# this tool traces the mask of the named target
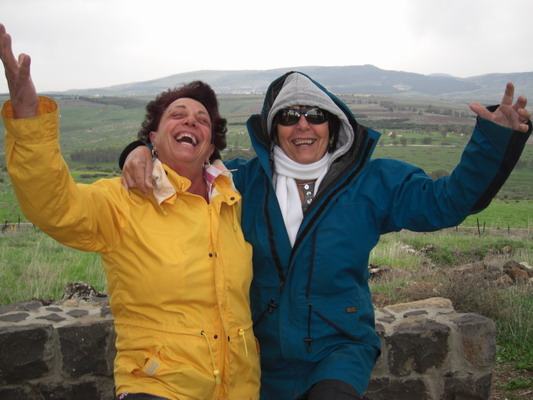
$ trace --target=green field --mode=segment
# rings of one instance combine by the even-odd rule
[[[400,159],[418,166],[434,177],[450,173],[458,162],[474,122],[473,114],[469,110],[467,104],[436,101],[391,98],[379,96],[350,96],[344,95],[340,98],[347,103],[362,124],[373,127],[383,133],[373,157]],[[68,163],[77,182],[89,183],[99,178],[119,175],[116,160],[122,148],[136,138],[136,133],[144,116],[144,106],[149,99],[144,97],[135,98],[59,96],[61,133],[60,142],[64,158]],[[532,215],[530,202],[533,198],[533,145],[527,145],[519,163],[498,195],[500,201],[496,201],[479,216],[481,225],[503,227],[530,228],[531,222],[527,216]],[[260,112],[262,105],[262,95],[220,95],[219,99],[221,112],[228,120],[228,148],[223,154],[227,159],[234,156],[249,157],[253,155],[244,123],[251,114]],[[19,210],[6,173],[3,149],[3,134],[0,138],[0,221],[17,222],[24,219]],[[106,156],[106,160],[86,161],[76,161],[71,158],[79,151],[90,152],[89,156]],[[464,223],[475,227],[479,220],[471,217]]]
[[[479,226],[481,231],[485,227],[490,227],[500,229],[518,228],[523,229],[533,230],[533,200],[509,200],[495,199],[486,209],[477,214],[470,216],[463,222],[462,226]]]

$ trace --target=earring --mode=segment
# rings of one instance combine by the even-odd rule
[[[156,149],[154,148],[152,148],[152,159],[158,158],[158,154]]]
[[[329,145],[328,143],[329,150],[332,150],[333,148],[334,138],[332,135],[329,139]]]

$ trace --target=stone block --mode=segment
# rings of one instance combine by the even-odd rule
[[[407,376],[414,371],[421,374],[425,373],[431,367],[440,368],[446,358],[448,351],[448,338],[451,330],[449,326],[427,319],[407,319],[397,326],[395,332],[384,339],[387,346],[388,361],[390,372],[397,376]]]
[[[115,355],[113,322],[109,320],[86,324],[72,325],[58,328],[60,347],[63,363],[63,370],[66,375],[75,378],[88,374],[96,376],[112,376],[113,372],[113,360]]]
[[[470,365],[480,367],[486,367],[494,365],[496,350],[496,330],[495,323],[490,319],[475,313],[470,313],[466,314],[460,314],[453,316],[450,320],[457,325],[463,350],[462,355]]]
[[[46,325],[28,325],[21,327],[5,327],[0,330],[0,383],[5,384],[12,384],[43,377],[51,371],[51,361],[53,356],[47,345],[52,336],[53,328]]]
[[[365,399],[372,400],[430,400],[431,398],[429,391],[424,381],[420,378],[408,379],[389,379],[387,376],[382,378],[375,378],[371,379],[369,386],[365,394]]]
[[[1,322],[14,323],[25,321],[30,314],[25,312],[21,312],[17,313],[13,313],[5,315],[0,315],[0,320]]]
[[[41,400],[42,398],[40,394],[32,392],[28,386],[16,386],[12,387],[6,387],[0,388],[0,399],[5,400]]]
[[[455,376],[446,377],[444,383],[444,391],[440,399],[441,400],[486,400],[490,398],[490,393],[492,374],[486,374],[479,377],[476,377],[471,375],[464,377],[459,375]]]
[[[68,399],[77,400],[96,400],[94,399],[102,400],[96,382],[92,381],[93,382],[85,382],[69,383],[65,382],[59,383],[48,383],[39,385],[39,390],[45,400],[64,400]]]
[[[437,309],[446,310],[453,310],[453,306],[451,300],[444,298],[436,297],[405,303],[399,303],[384,307],[384,310],[389,312],[396,313],[401,313],[406,311],[419,310]]]

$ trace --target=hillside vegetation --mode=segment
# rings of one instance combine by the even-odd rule
[[[432,101],[380,96],[340,95],[339,97],[348,104],[360,122],[381,132],[382,136],[373,157],[396,158],[419,166],[433,177],[437,177],[449,174],[457,162],[468,139],[475,120],[466,103]],[[120,97],[80,96],[57,95],[56,99],[60,107],[61,144],[63,156],[69,164],[77,181],[87,183],[103,177],[116,176],[120,173],[117,166],[118,157],[122,149],[136,137],[137,131],[144,116],[144,106],[150,98],[141,96]],[[228,118],[228,148],[223,154],[224,158],[242,157],[248,158],[253,156],[245,124],[251,114],[260,112],[262,105],[262,95],[219,95],[221,114]],[[503,201],[514,201],[507,206],[513,209],[512,215],[522,205],[532,207],[528,201],[533,201],[533,146],[528,146],[511,176],[497,197]],[[0,221],[16,222],[25,220],[17,205],[4,168],[3,134],[0,138],[2,152],[0,178]],[[532,214],[523,212],[519,227],[528,227],[529,222],[525,216]],[[516,221],[502,221],[500,226],[515,225]]]

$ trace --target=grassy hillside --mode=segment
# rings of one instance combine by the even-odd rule
[[[395,158],[417,165],[434,177],[450,173],[458,161],[474,123],[474,117],[465,103],[420,99],[410,99],[380,96],[340,95],[341,99],[347,103],[361,123],[382,132],[382,137],[373,157]],[[60,107],[61,144],[63,155],[70,166],[77,181],[87,183],[102,177],[115,176],[119,174],[116,161],[122,148],[136,138],[136,134],[144,115],[144,105],[152,98],[142,97],[90,97],[61,95],[56,98]],[[228,149],[224,154],[225,159],[235,156],[253,157],[245,123],[250,114],[261,112],[263,96],[258,95],[243,95],[219,95],[221,112],[228,120]],[[521,160],[498,196],[502,200],[533,200],[533,146],[527,146]],[[16,222],[24,219],[19,210],[4,167],[3,138],[1,134],[0,185],[0,221]],[[513,204],[513,208],[524,205],[528,202]],[[519,226],[529,226],[527,221],[522,221]],[[519,211],[512,214],[529,215],[525,212]],[[102,157],[98,160],[89,160],[97,155]],[[469,220],[468,224],[475,224],[477,220]],[[499,221],[502,226],[512,223]],[[486,220],[495,221],[491,216]]]

